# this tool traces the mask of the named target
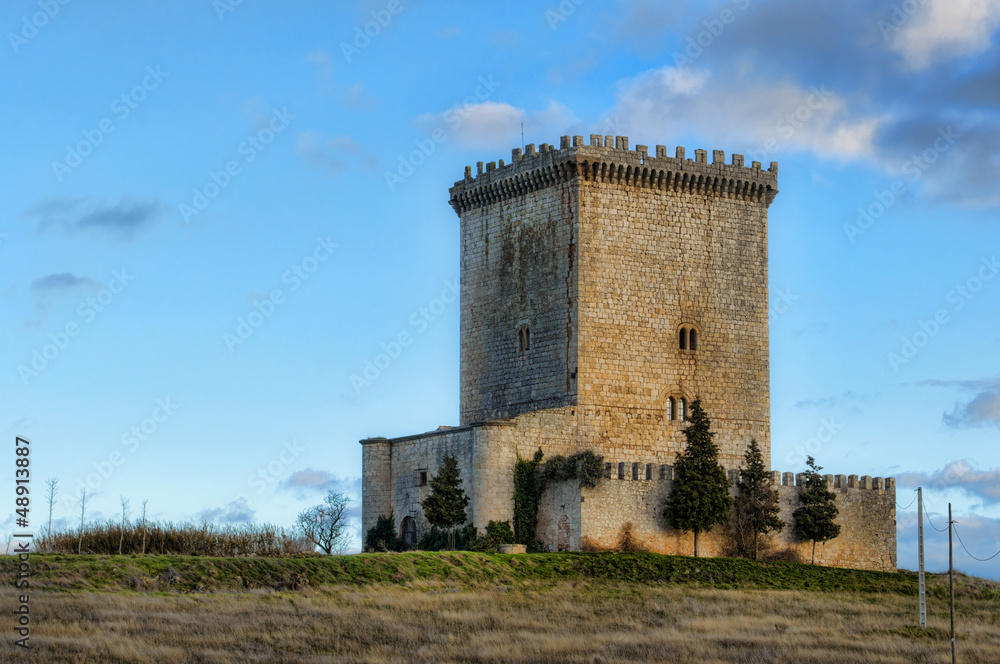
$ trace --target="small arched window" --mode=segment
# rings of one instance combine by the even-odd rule
[[[526,327],[524,331],[524,350],[530,350],[530,327]]]
[[[680,400],[680,408],[679,419],[686,422],[688,413],[687,412],[687,400],[683,396]]]
[[[678,329],[678,346],[680,350],[690,351],[694,351],[698,349],[700,333],[693,324],[682,324]]]
[[[667,403],[667,419],[672,421],[676,419],[676,401],[674,397],[669,397]]]
[[[524,330],[522,329],[518,331],[518,338],[519,352],[523,352],[525,349],[525,337]]]

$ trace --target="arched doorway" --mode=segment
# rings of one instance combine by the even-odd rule
[[[403,519],[401,526],[401,536],[405,544],[407,549],[415,549],[417,542],[416,520],[412,517],[408,516]]]

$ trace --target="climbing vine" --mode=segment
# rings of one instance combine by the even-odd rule
[[[514,472],[514,531],[515,543],[530,545],[534,545],[537,520],[537,513],[541,490],[538,474],[536,470],[543,457],[543,453],[539,447],[532,459],[522,459],[519,455],[516,462]]]
[[[542,491],[550,483],[555,483],[572,479],[578,479],[581,487],[594,488],[604,476],[604,467],[603,456],[597,455],[590,451],[579,452],[570,456],[556,455],[542,463],[543,455],[540,447],[530,460],[518,457],[514,471],[514,528],[515,542],[532,547],[537,547],[535,536],[538,517],[538,507]]]

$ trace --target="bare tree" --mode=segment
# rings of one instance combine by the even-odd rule
[[[48,511],[48,526],[46,539],[50,541],[51,535],[51,529],[53,510],[56,496],[58,492],[58,478],[50,478],[45,482],[48,489],[47,493]]]
[[[78,538],[78,555],[82,555],[82,542],[84,530],[86,501],[88,497],[86,489],[84,488],[81,493],[79,500],[81,507],[81,520]]]
[[[130,501],[123,496],[120,496],[120,501],[122,508],[122,522],[120,534],[119,551],[119,555],[122,555],[123,542],[127,523],[127,513]]]
[[[329,491],[323,503],[307,509],[300,513],[297,518],[297,525],[307,539],[324,551],[328,555],[345,553],[348,543],[347,517],[346,512],[351,499],[341,493]]]
[[[148,499],[144,499],[142,503],[142,514],[141,518],[142,522],[142,529],[143,533],[142,542],[142,553],[144,556],[146,545],[146,514]]]
[[[7,533],[5,549],[5,555],[9,554],[10,550],[10,544],[13,538],[13,530]]]

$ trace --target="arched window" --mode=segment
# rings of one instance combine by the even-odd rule
[[[522,329],[518,331],[519,348],[519,352],[523,352],[525,349],[525,339],[524,330]]]
[[[676,420],[676,401],[674,397],[669,397],[667,403],[667,419],[671,421]]]
[[[529,351],[530,347],[530,328],[526,327],[524,331],[524,349]]]
[[[417,544],[416,520],[412,517],[408,516],[402,520],[401,527],[401,536],[405,544],[407,549],[414,549]]]
[[[698,349],[699,339],[700,334],[693,324],[682,324],[678,329],[678,346],[680,350],[694,351]]]
[[[679,419],[686,422],[688,413],[687,412],[687,400],[683,396],[680,400],[680,408]]]

